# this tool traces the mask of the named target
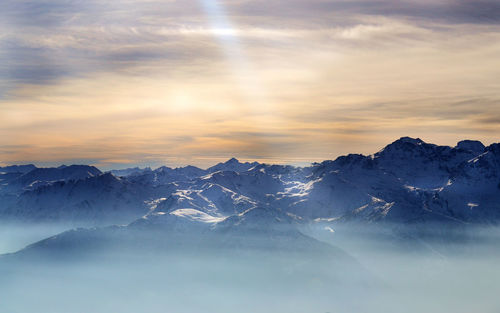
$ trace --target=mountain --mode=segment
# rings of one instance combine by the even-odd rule
[[[473,158],[482,152],[481,147],[481,143],[469,141],[465,141],[458,143],[457,147],[439,146],[433,144],[425,143],[420,138],[415,139],[407,137],[403,137],[387,146],[372,157],[380,168],[387,171],[400,179],[403,184],[419,188],[425,188],[429,189],[443,187],[458,165]]]
[[[459,142],[458,142],[455,148],[460,149],[467,151],[470,151],[476,154],[480,154],[484,152],[485,152],[486,148],[482,142],[475,140],[463,140]]]
[[[13,254],[5,255],[0,261],[39,258],[78,260],[85,257],[119,254],[121,258],[131,251],[141,254],[153,252],[157,255],[195,253],[198,257],[207,253],[233,257],[241,254],[244,258],[256,254],[268,257],[273,254],[285,254],[292,265],[295,261],[291,258],[300,258],[309,262],[328,262],[324,266],[344,265],[357,272],[364,271],[355,259],[340,249],[312,238],[299,232],[293,219],[285,213],[271,208],[257,207],[227,218],[213,218],[199,211],[186,209],[165,213],[151,213],[125,226],[111,226],[86,229],[82,228],[70,230],[32,244]],[[110,254],[110,248],[116,249]],[[264,225],[261,221],[267,221]]]
[[[37,168],[30,171],[23,175],[19,178],[18,182],[24,185],[32,184],[33,182],[40,181],[50,181],[71,180],[75,180],[83,178],[92,177],[103,173],[100,170],[93,166],[83,165],[71,165],[69,166],[63,166],[56,168]]]
[[[5,220],[29,222],[70,222],[75,225],[84,226],[127,223],[134,219],[148,212],[148,205],[144,202],[151,197],[153,191],[147,186],[138,185],[117,177],[110,173],[96,175],[77,180],[61,180],[26,191],[19,195],[14,202],[7,206],[0,212],[0,216]]]
[[[197,189],[176,189],[176,192],[167,197],[158,201],[154,208],[154,212],[162,212],[166,213],[178,209],[195,209],[204,213],[213,215],[215,217],[225,217],[233,214],[237,214],[250,208],[256,206],[256,202],[250,198],[235,192],[218,184],[210,183],[205,183]]]
[[[114,170],[108,171],[111,173],[116,176],[121,176],[123,177],[133,175],[139,175],[150,172],[152,171],[150,167],[143,168],[135,167],[133,168],[129,168]]]
[[[25,165],[14,165],[2,167],[0,167],[0,172],[1,174],[8,173],[19,173],[24,174],[36,169],[36,166],[32,164],[29,164]]]
[[[417,138],[402,137],[372,155],[351,154],[303,167],[240,162],[233,159],[205,170],[195,167],[146,169],[134,168],[104,173],[92,167],[66,166],[49,169],[33,169],[23,172],[17,167],[0,173],[0,219],[3,223],[16,222],[27,228],[48,223],[71,224],[75,228],[38,241],[16,252],[0,256],[0,272],[5,282],[0,287],[11,303],[7,308],[19,309],[19,295],[32,297],[34,304],[43,299],[53,312],[54,303],[64,310],[81,300],[82,292],[107,303],[122,303],[125,293],[138,305],[131,310],[141,310],[156,297],[170,301],[180,295],[199,295],[201,306],[191,311],[204,310],[208,298],[219,299],[223,294],[240,309],[242,303],[269,296],[263,305],[269,312],[274,311],[268,304],[292,299],[290,310],[310,311],[311,303],[298,308],[295,299],[312,295],[315,302],[334,297],[351,299],[356,303],[374,298],[374,307],[382,303],[374,290],[388,289],[387,303],[392,303],[398,286],[406,286],[408,268],[417,276],[426,278],[445,271],[446,282],[471,268],[472,261],[482,254],[489,261],[477,267],[487,276],[492,273],[483,270],[496,262],[500,215],[500,144],[485,145],[473,140],[460,141],[453,147],[434,145]],[[363,267],[357,259],[383,278],[398,276],[403,285],[387,286]],[[451,261],[454,256],[464,257],[465,267],[455,267]],[[66,292],[68,280],[78,287],[72,295]],[[44,288],[27,294],[28,288],[42,284]],[[324,306],[317,310],[324,312],[332,307]],[[415,298],[413,288],[407,299]],[[95,311],[94,301],[87,311]],[[399,268],[382,272],[381,268]],[[424,281],[419,281],[418,286],[427,286]],[[185,310],[185,302],[178,305]]]
[[[430,209],[436,211],[452,216],[457,219],[470,222],[495,223],[500,220],[500,144],[493,144],[485,148],[481,154],[461,164],[458,168],[455,174],[451,176],[447,184],[434,193],[431,198],[426,202],[426,206]]]
[[[16,188],[12,186],[14,181],[15,181],[21,176],[37,168],[30,163],[29,165],[13,165],[4,167],[0,167],[0,196],[5,193],[9,193],[16,190]]]
[[[295,215],[313,212],[312,218],[332,218],[352,220],[382,221],[394,223],[418,223],[434,221],[495,223],[499,219],[494,199],[498,199],[498,195],[487,190],[494,190],[496,185],[495,146],[485,147],[478,141],[463,141],[458,143],[456,147],[439,146],[426,143],[419,139],[404,137],[390,144],[380,151],[371,156],[353,155],[342,156],[333,161],[327,161],[314,165],[310,179],[296,195],[290,197],[298,200],[291,207]],[[461,214],[463,207],[470,207],[469,202],[462,199],[463,195],[475,194],[485,196],[490,194],[486,210],[469,214]],[[476,194],[471,186],[458,189],[455,180],[478,186]],[[470,169],[471,165],[480,161],[484,167],[480,172]],[[488,180],[480,184],[473,183],[472,175],[464,172],[475,172],[476,181]],[[450,201],[456,204],[443,209],[445,203]],[[440,201],[435,200],[446,196],[446,200]]]
[[[175,212],[205,214],[214,219],[224,219],[260,207],[279,209],[304,224],[329,221],[333,223],[355,223],[415,224],[419,223],[476,224],[495,224],[499,222],[500,184],[499,143],[485,147],[481,142],[470,140],[460,141],[453,147],[430,144],[418,138],[402,137],[372,155],[351,154],[303,167],[240,162],[234,158],[204,170],[193,166],[175,168],[161,167],[154,170],[136,168],[124,169],[118,177],[110,173],[102,174],[96,167],[75,165],[44,169],[35,168],[26,173],[5,173],[1,190],[0,216],[7,219],[40,220],[88,220],[80,226],[111,224],[128,222],[149,212],[159,215]]]
[[[135,182],[139,182],[143,184],[149,184],[153,186],[159,186],[171,183],[175,183],[188,182],[194,179],[203,175],[207,174],[207,171],[194,166],[190,166],[175,168],[171,168],[163,166],[151,171],[147,171],[137,172],[132,175],[128,175],[129,179]]]
[[[83,165],[72,165],[70,166],[62,166],[55,168],[35,168],[30,171],[23,174],[10,181],[8,190],[10,191],[19,192],[28,189],[35,189],[36,187],[46,185],[56,181],[60,181],[77,180],[85,178],[92,177],[102,174],[100,170],[93,166]]]
[[[235,158],[232,158],[227,161],[223,163],[218,163],[218,164],[207,169],[207,173],[211,173],[219,171],[225,171],[244,172],[260,164],[256,162],[249,163],[251,162],[249,162],[241,163],[240,161]]]

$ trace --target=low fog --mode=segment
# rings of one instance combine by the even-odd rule
[[[189,238],[148,230],[124,231],[120,228],[113,228],[114,234],[107,237],[108,230],[85,232],[86,236],[80,237],[78,231],[71,233],[72,249],[63,249],[54,243],[61,239],[51,239],[25,253],[10,254],[0,258],[0,312],[24,312],[52,313],[101,312],[287,312],[396,312],[469,312],[496,313],[500,311],[498,292],[500,288],[500,256],[498,244],[499,230],[493,227],[468,229],[466,237],[443,241],[437,236],[424,240],[384,228],[318,224],[301,229],[302,233],[335,247],[331,251],[320,243],[305,247],[302,240],[286,242],[271,234],[252,234],[245,237],[243,242],[225,235],[215,235],[202,239],[194,235]],[[31,226],[27,225],[3,226],[0,244],[3,252],[12,252],[27,244],[58,232],[66,225]],[[49,247],[50,253],[38,253]],[[121,237],[115,241],[115,233]],[[331,252],[324,254],[323,248]]]
[[[10,223],[0,222],[0,254],[11,253],[18,251],[26,246],[35,242],[54,235],[74,227],[71,223]]]

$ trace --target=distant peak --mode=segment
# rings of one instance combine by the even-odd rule
[[[227,164],[234,163],[240,163],[239,160],[234,157],[230,158],[228,161],[224,162]]]
[[[384,148],[383,150],[397,148],[395,149],[399,149],[403,148],[404,149],[411,148],[411,146],[418,146],[427,145],[424,141],[419,138],[403,137],[401,137],[401,138],[393,142]]]
[[[487,150],[492,152],[498,155],[500,155],[500,143],[496,143],[492,144],[486,148],[484,149],[488,149]]]
[[[106,172],[96,177],[104,181],[116,181],[121,179],[112,173],[110,172]]]
[[[383,149],[375,154],[375,156],[379,156],[385,153],[404,150],[405,151],[412,151],[418,148],[428,148],[436,145],[426,143],[419,138],[414,138],[405,136],[407,137],[402,137],[383,148]]]
[[[480,153],[484,151],[486,147],[484,145],[482,142],[475,140],[463,140],[459,142],[458,141],[456,148],[458,148],[466,150]]]
[[[161,166],[159,167],[154,171],[161,172],[168,171],[172,170],[172,168],[165,166]]]
[[[227,171],[243,172],[248,170],[256,165],[258,163],[251,163],[247,162],[243,163],[241,162],[237,159],[233,157],[232,158],[223,163],[221,162],[207,169],[208,172]]]
[[[414,138],[406,136],[404,137],[402,137],[394,142],[392,143],[404,143],[421,144],[425,142],[419,138]]]

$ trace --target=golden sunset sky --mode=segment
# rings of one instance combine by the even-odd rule
[[[477,139],[486,144],[499,141],[500,127],[500,3],[496,0],[399,1],[247,0],[221,1],[202,0],[164,1],[149,0],[83,1],[57,0],[4,0],[0,9],[0,164],[34,163],[38,165],[55,165],[66,163],[92,164],[106,169],[133,166],[178,166],[190,164],[205,167],[232,157],[275,163],[301,164],[329,159],[348,153],[373,153],[401,136],[419,137],[428,142],[451,145],[462,139]]]

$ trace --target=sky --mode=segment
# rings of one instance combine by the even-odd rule
[[[85,0],[3,0],[0,6],[0,164],[33,163],[46,166],[66,163],[92,164],[104,168],[121,168],[131,166],[180,166],[190,164],[205,167],[231,157],[273,163],[301,164],[329,159],[348,153],[372,154],[401,136],[419,137],[428,142],[453,146],[461,139],[477,139],[486,144],[500,141],[500,4],[497,0],[422,0],[418,1],[372,0],[236,0],[232,1],[198,0]]]

